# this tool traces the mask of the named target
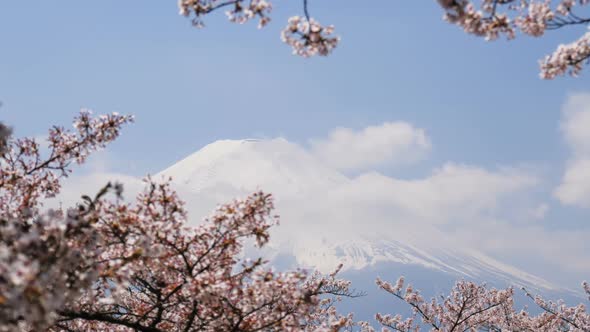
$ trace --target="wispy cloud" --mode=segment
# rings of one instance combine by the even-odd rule
[[[568,205],[573,205],[581,207],[590,207],[590,93],[580,93],[569,96],[562,110],[563,117],[561,125],[561,131],[566,142],[572,153],[572,157],[567,163],[561,184],[556,189],[554,192],[555,197],[562,203]]]

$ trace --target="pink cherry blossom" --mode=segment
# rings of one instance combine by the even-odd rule
[[[281,38],[284,42],[292,47],[294,54],[305,57],[309,57],[315,55],[320,55],[325,56],[330,54],[332,50],[336,47],[340,39],[339,37],[332,36],[334,29],[333,25],[324,27],[312,18],[308,19],[297,16],[293,16],[289,20],[287,25],[282,32]]]
[[[378,278],[376,284],[383,290],[409,305],[413,312],[411,316],[406,318],[398,314],[376,314],[375,318],[383,327],[383,331],[399,331],[408,332],[428,329],[432,331],[583,331],[590,331],[590,315],[583,304],[572,307],[567,307],[561,299],[556,302],[548,301],[524,291],[544,312],[536,316],[530,314],[525,310],[516,310],[514,303],[514,290],[510,288],[500,290],[488,287],[484,284],[479,285],[470,281],[458,280],[448,295],[433,298],[429,301],[425,300],[410,284],[403,290],[404,283],[401,277],[395,286]],[[368,332],[376,330],[367,322],[359,322],[360,330]],[[590,296],[590,286],[584,281],[583,286],[586,293]]]

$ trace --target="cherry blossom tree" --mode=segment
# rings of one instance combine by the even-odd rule
[[[74,121],[75,132],[70,132],[61,127],[53,127],[48,134],[49,154],[42,156],[40,145],[35,140],[27,138],[13,140],[9,138],[10,132],[4,125],[0,139],[2,148],[0,159],[0,331],[39,330],[49,325],[54,318],[55,310],[78,297],[81,291],[96,281],[97,271],[93,266],[92,260],[96,253],[95,247],[99,240],[92,227],[96,214],[92,211],[74,210],[41,212],[42,200],[54,197],[60,191],[60,179],[68,175],[71,163],[82,163],[92,151],[102,147],[118,136],[120,127],[125,123],[130,122],[132,118],[114,114],[93,119],[85,110]]]
[[[515,38],[519,32],[532,37],[543,37],[547,31],[565,28],[586,28],[590,22],[590,16],[583,16],[580,12],[590,1],[585,0],[437,0],[444,11],[445,20],[462,28],[466,33],[483,37],[487,40],[496,40],[502,35],[509,39]],[[334,36],[334,26],[323,26],[310,15],[308,0],[302,0],[302,15],[292,16],[281,34],[282,41],[291,46],[294,54],[306,57],[317,55],[325,56],[330,54],[340,41],[340,37]],[[191,18],[193,26],[204,27],[203,17],[214,11],[224,9],[230,21],[241,24],[253,19],[258,19],[260,29],[269,23],[272,5],[269,0],[179,0],[179,6],[181,15]],[[541,72],[540,76],[545,79],[551,79],[567,73],[577,77],[590,57],[590,32],[582,31],[581,38],[558,46],[554,52],[540,61]]]
[[[404,318],[400,315],[382,314],[376,314],[375,318],[383,327],[383,331],[394,331],[407,332],[428,329],[432,331],[528,331],[532,332],[575,331],[586,332],[590,331],[590,315],[583,304],[572,307],[566,306],[564,302],[560,300],[556,302],[547,301],[538,296],[534,296],[524,289],[525,293],[544,311],[538,315],[532,315],[525,310],[515,310],[514,305],[514,288],[499,290],[463,280],[457,281],[447,297],[433,298],[429,301],[425,300],[418,290],[409,285],[404,288],[404,278],[400,277],[395,285],[377,278],[376,284],[383,290],[409,305],[412,309],[413,314],[408,318]],[[364,331],[375,331],[367,322],[360,323]],[[583,286],[585,293],[590,296],[590,286],[584,281]]]
[[[121,199],[122,185],[110,183],[92,197],[84,195],[79,205],[69,209],[43,210],[43,200],[57,196],[60,190],[60,181],[72,171],[71,165],[83,163],[91,152],[103,147],[117,137],[123,125],[132,121],[131,117],[114,114],[96,117],[83,110],[74,122],[74,133],[60,127],[53,127],[48,134],[49,152],[44,154],[35,139],[9,139],[10,131],[4,126],[0,132],[2,154],[0,158],[0,331],[321,331],[335,331],[352,324],[352,317],[339,315],[334,306],[344,296],[359,296],[349,289],[349,282],[335,278],[336,272],[329,275],[309,274],[302,270],[283,272],[272,271],[262,259],[250,260],[240,258],[244,244],[250,240],[262,247],[269,241],[269,229],[279,221],[272,213],[273,199],[262,191],[219,207],[214,214],[198,227],[188,227],[184,204],[167,182],[145,178],[146,188],[131,204]]]

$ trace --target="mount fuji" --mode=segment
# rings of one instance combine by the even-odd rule
[[[491,257],[476,248],[461,247],[455,239],[448,239],[444,230],[448,225],[447,221],[489,217],[492,210],[519,185],[526,186],[526,178],[520,184],[508,175],[485,173],[465,166],[449,164],[436,171],[428,179],[400,180],[371,171],[352,178],[329,166],[307,149],[283,138],[264,140],[220,140],[206,146],[162,171],[158,175],[172,178],[173,184],[185,199],[191,220],[200,220],[218,204],[260,189],[273,194],[276,201],[276,211],[281,217],[281,224],[271,232],[271,244],[262,254],[280,267],[304,266],[327,272],[343,262],[345,270],[344,274],[357,281],[360,288],[371,287],[376,274],[388,274],[389,280],[405,274],[408,279],[423,280],[422,287],[435,291],[447,288],[452,280],[465,278],[503,287],[510,285],[521,286],[546,294],[563,294],[571,291],[560,288],[548,281]],[[470,183],[471,177],[484,174],[488,190],[478,193],[470,189],[466,193],[458,192],[456,182]]]

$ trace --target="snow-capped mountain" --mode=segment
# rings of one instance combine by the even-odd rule
[[[164,170],[162,174],[172,176],[175,182],[182,184],[193,192],[198,193],[216,186],[228,186],[236,189],[250,191],[258,187],[271,192],[280,192],[281,194],[296,195],[310,188],[325,187],[331,187],[345,183],[347,178],[322,164],[297,145],[292,144],[284,139],[277,139],[268,141],[252,139],[243,140],[226,140],[218,141],[208,145],[177,163]]]
[[[452,186],[444,189],[440,195],[423,202],[411,202],[419,208],[407,207],[405,193],[392,190],[416,191],[425,184],[392,179],[383,184],[388,189],[383,191],[379,176],[365,175],[352,178],[324,164],[309,151],[284,139],[267,140],[225,140],[214,142],[164,170],[159,175],[170,176],[180,192],[186,197],[189,211],[196,220],[205,215],[216,205],[258,189],[273,193],[276,198],[277,211],[281,216],[281,225],[274,230],[268,254],[280,260],[290,256],[300,265],[309,266],[327,271],[341,263],[350,270],[358,270],[381,264],[396,264],[396,275],[403,274],[403,266],[417,266],[451,276],[471,278],[494,283],[509,284],[547,290],[556,289],[551,283],[508,264],[502,263],[475,249],[462,247],[449,238],[438,228],[435,218],[472,218],[478,214],[485,215],[492,205],[498,204],[496,198],[461,197],[454,193]],[[464,199],[467,205],[476,207],[465,209],[465,214],[446,214],[441,207],[448,207],[446,197],[452,197],[454,205]],[[427,215],[421,211],[433,206]],[[435,199],[436,205],[426,205]],[[401,189],[389,188],[398,184]]]

